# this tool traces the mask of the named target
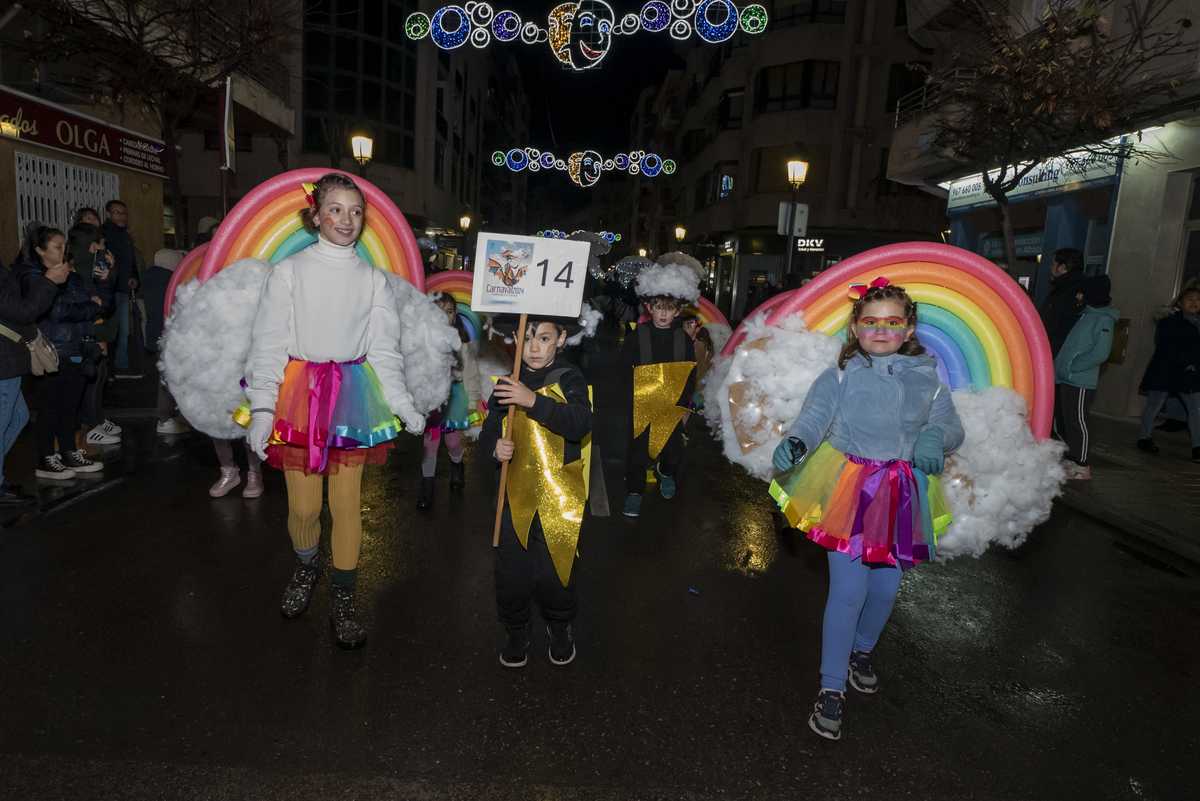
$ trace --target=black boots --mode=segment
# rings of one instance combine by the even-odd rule
[[[451,462],[450,467],[450,488],[453,490],[462,490],[465,486],[465,478],[464,463],[460,461],[457,463]]]
[[[335,640],[338,646],[347,650],[357,649],[366,644],[366,634],[364,628],[357,622],[355,608],[355,585],[346,586],[330,583],[332,606],[330,620],[335,636]]]
[[[294,573],[283,595],[280,611],[284,618],[291,619],[297,618],[305,612],[309,605],[315,585],[321,575],[321,556],[318,551],[309,564],[305,564],[297,557]]]
[[[421,488],[419,498],[416,505],[417,508],[423,510],[432,508],[434,504],[434,478],[430,477],[422,477]]]

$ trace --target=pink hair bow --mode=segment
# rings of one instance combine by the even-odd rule
[[[852,284],[849,288],[849,296],[853,299],[861,299],[870,289],[884,287],[888,286],[890,282],[886,277],[880,276],[875,279],[869,284]]]

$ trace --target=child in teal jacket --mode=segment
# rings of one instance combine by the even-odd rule
[[[1054,360],[1056,387],[1055,427],[1058,434],[1067,445],[1067,469],[1069,479],[1089,479],[1091,474],[1088,465],[1090,406],[1098,381],[1100,365],[1109,358],[1118,311],[1110,306],[1111,281],[1106,274],[1085,278],[1078,286],[1077,299],[1083,306],[1081,314]]]

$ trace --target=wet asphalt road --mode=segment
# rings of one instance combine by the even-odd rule
[[[582,607],[575,626],[579,657],[565,669],[548,664],[545,633],[536,629],[528,667],[509,671],[496,662],[502,635],[491,594],[491,469],[469,448],[467,493],[450,495],[444,456],[434,511],[416,512],[419,443],[411,437],[364,480],[364,532],[359,607],[371,638],[363,651],[344,653],[332,645],[324,581],[307,615],[289,623],[276,610],[291,567],[282,475],[269,471],[263,499],[208,498],[217,463],[206,442],[64,509],[0,535],[0,796],[16,799],[371,798],[789,798],[1192,799],[1200,797],[1196,774],[1200,584],[1121,545],[1114,531],[1062,508],[1020,548],[918,569],[906,577],[891,621],[874,654],[882,691],[848,698],[841,742],[821,741],[805,724],[818,681],[820,619],[828,583],[824,551],[790,530],[777,531],[765,486],[728,464],[696,422],[678,494],[670,503],[650,494],[637,521],[621,517],[623,457],[619,405],[604,383],[609,356],[589,352],[585,368],[596,387],[599,444],[614,516],[587,518],[576,569]]]

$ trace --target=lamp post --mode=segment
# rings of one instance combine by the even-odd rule
[[[372,138],[360,135],[352,137],[351,141],[353,156],[359,165],[359,177],[365,178],[366,168],[367,164],[372,160],[373,142]]]
[[[675,228],[675,236],[679,244],[682,244],[686,236],[686,229],[681,224]]]
[[[792,271],[795,242],[795,215],[799,189],[805,180],[809,164],[799,156],[794,156],[787,164],[788,181],[792,188],[792,192],[787,215],[787,229],[788,233],[786,265],[785,274],[790,275]]]
[[[638,253],[639,256],[644,258],[647,254],[647,250],[644,248],[639,248]]]
[[[466,269],[469,260],[468,241],[468,231],[472,222],[471,218],[468,214],[464,214],[459,218],[460,227],[463,233],[463,240],[462,269]]]

